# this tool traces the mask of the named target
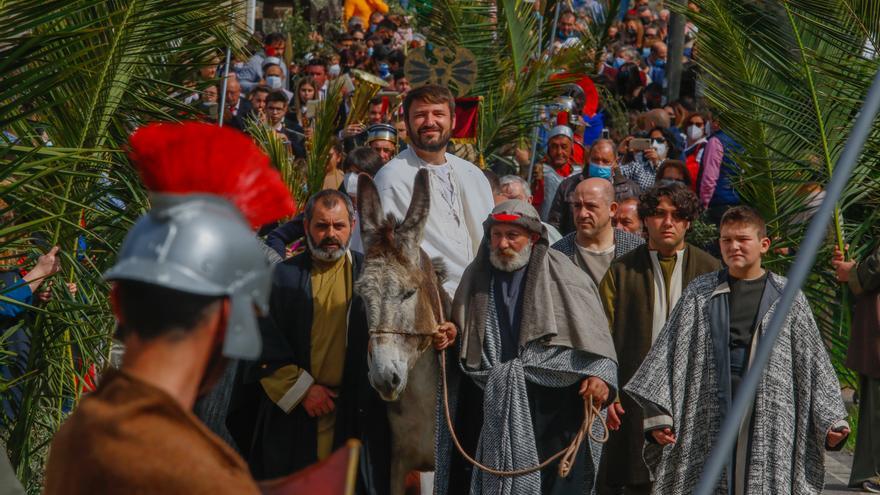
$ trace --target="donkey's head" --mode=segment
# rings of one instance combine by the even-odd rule
[[[430,205],[428,172],[422,169],[416,176],[411,203],[404,219],[400,221],[391,215],[385,216],[374,183],[369,176],[362,174],[359,179],[357,196],[365,253],[365,265],[356,289],[366,304],[370,335],[368,357],[370,382],[385,400],[392,401],[397,399],[406,386],[409,373],[421,354],[431,343],[430,335],[436,323],[432,310],[433,293],[435,280],[432,273],[425,273],[420,247]]]

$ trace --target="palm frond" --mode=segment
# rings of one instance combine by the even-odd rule
[[[189,89],[179,83],[185,74],[223,46],[242,52],[248,35],[233,17],[241,3],[206,0],[8,0],[0,9],[0,129],[14,135],[0,143],[0,196],[15,216],[0,232],[0,250],[6,270],[23,257],[25,269],[54,243],[62,247],[63,271],[54,277],[53,300],[17,324],[19,332],[4,336],[28,341],[27,354],[4,354],[5,360],[14,362],[13,377],[0,379],[0,396],[15,403],[18,414],[4,420],[0,432],[18,474],[31,493],[39,492],[46,444],[67,413],[78,401],[89,366],[106,364],[114,322],[107,303],[107,287],[100,275],[110,266],[128,228],[147,206],[146,194],[121,150],[131,130],[149,121],[192,118],[198,115],[181,102]],[[75,297],[68,293],[62,282],[75,282],[79,288]]]
[[[707,100],[719,111],[723,129],[743,147],[733,155],[742,169],[736,186],[745,203],[756,206],[769,219],[772,235],[787,246],[796,248],[802,237],[817,187],[829,180],[874,74],[880,67],[880,60],[866,56],[866,49],[876,39],[880,17],[876,2],[841,0],[788,0],[778,3],[731,0],[707,0],[701,3],[701,13],[693,17],[699,28],[698,61],[705,74]],[[858,241],[876,238],[878,214],[878,147],[880,143],[880,128],[875,128],[832,220],[830,246],[853,242],[856,257],[872,246]],[[838,287],[828,268],[829,250],[818,257],[814,275],[805,290],[836,365],[841,372],[849,323],[848,293]],[[773,267],[784,272],[791,259],[778,257],[769,261]]]

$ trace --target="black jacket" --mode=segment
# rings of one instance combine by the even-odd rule
[[[287,475],[316,462],[317,420],[308,416],[301,404],[287,414],[264,394],[259,381],[284,366],[294,364],[310,372],[313,305],[311,279],[312,256],[306,251],[277,265],[273,277],[273,286],[270,301],[270,317],[262,322],[263,353],[260,361],[243,364],[230,407],[228,423],[232,435],[249,464],[255,479],[267,479]],[[385,404],[368,382],[367,354],[368,328],[364,304],[358,295],[354,293],[349,308],[349,324],[343,380],[338,398],[334,448],[342,446],[348,438],[359,438],[364,444],[360,481],[371,489],[367,493],[387,493],[389,473],[389,431]],[[358,280],[363,264],[363,256],[352,251],[353,279]]]

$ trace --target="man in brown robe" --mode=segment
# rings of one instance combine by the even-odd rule
[[[97,390],[84,398],[53,439],[45,476],[45,495],[157,494],[260,494],[243,460],[191,412],[197,398],[215,384],[227,365],[225,357],[253,360],[261,355],[261,344],[257,321],[258,313],[268,307],[271,266],[250,227],[291,215],[295,209],[289,191],[253,142],[235,131],[197,123],[147,125],[135,132],[130,141],[131,155],[152,195],[153,208],[136,223],[126,237],[115,265],[104,276],[112,285],[110,301],[125,350],[120,369],[103,373]],[[186,176],[198,167],[181,168],[175,160],[208,148],[225,150],[230,157],[227,162],[209,164],[246,182],[216,190],[204,183],[198,194],[188,194],[176,182],[191,184],[204,176]],[[272,204],[259,202],[270,197]]]
[[[846,366],[859,374],[859,411],[857,436],[849,486],[873,493],[880,493],[880,363],[880,297],[880,248],[875,248],[871,254],[860,261],[846,260],[843,253],[835,246],[832,261],[839,282],[846,283],[855,296],[855,307],[846,362]]]
[[[619,360],[618,383],[627,383],[641,364],[670,313],[690,281],[702,274],[718,270],[720,265],[717,259],[685,241],[685,235],[699,212],[699,204],[695,195],[685,187],[676,184],[655,187],[642,195],[638,213],[648,234],[648,242],[613,261],[599,286],[599,292],[605,308]],[[644,440],[642,411],[629,395],[621,394],[619,403],[609,407],[609,426],[613,429],[620,425],[619,430],[612,433],[606,446],[599,473],[599,493],[604,494],[648,494],[651,490],[650,476],[642,457]]]

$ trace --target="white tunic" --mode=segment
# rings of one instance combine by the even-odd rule
[[[410,203],[416,174],[422,167],[430,170],[431,198],[429,214],[427,219],[422,247],[429,256],[442,258],[446,265],[448,277],[444,287],[450,296],[454,295],[464,270],[475,256],[483,237],[483,223],[493,209],[493,198],[489,183],[482,171],[472,163],[447,153],[445,165],[429,165],[418,157],[412,149],[408,148],[384,165],[374,178],[384,211],[403,220]]]

